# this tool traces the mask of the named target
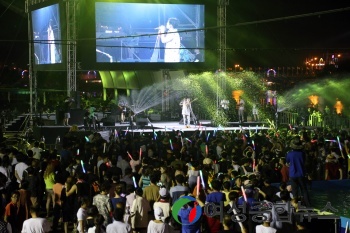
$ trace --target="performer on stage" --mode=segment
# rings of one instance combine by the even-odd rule
[[[191,107],[191,103],[190,98],[184,98],[180,103],[180,104],[182,107],[182,111],[184,126],[185,124],[186,128],[189,128],[190,122],[190,115],[192,110]]]
[[[179,20],[175,18],[169,18],[167,22],[166,26],[162,25],[159,27],[159,31],[158,32],[161,39],[161,42],[165,44],[164,57],[164,62],[180,62],[180,36],[178,32],[177,28],[179,24]],[[165,30],[168,29],[168,31]]]
[[[120,122],[121,124],[125,122],[127,110],[125,104],[123,103],[118,105],[120,113]]]
[[[69,126],[70,112],[71,106],[74,101],[74,99],[69,97],[66,97],[65,101],[64,102],[64,116],[63,125],[65,126]]]
[[[259,117],[257,104],[253,104],[252,112],[253,116],[255,122],[259,120]]]
[[[239,122],[242,122],[240,123],[244,122],[244,112],[245,102],[241,96],[239,103],[238,112]]]

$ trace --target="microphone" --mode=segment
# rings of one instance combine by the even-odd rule
[[[165,28],[165,26],[164,25],[160,25],[159,27],[154,28],[154,30],[159,30],[163,28]]]

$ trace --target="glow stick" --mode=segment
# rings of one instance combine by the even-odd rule
[[[243,129],[241,125],[238,127],[240,127],[240,131],[239,132],[241,133]]]
[[[203,188],[204,190],[205,188],[205,184],[203,176],[202,170],[198,171],[200,172],[200,176]]]
[[[216,132],[215,128],[214,131],[213,135],[215,138]]]
[[[200,176],[197,176],[197,196],[199,196],[200,186]]]
[[[206,142],[207,141],[208,142],[210,135],[210,131],[207,136]]]
[[[81,155],[80,154],[80,150],[78,148],[77,150],[77,156]]]
[[[187,138],[184,139],[188,141],[191,143],[193,142]]]
[[[131,178],[133,179],[134,187],[137,188],[137,184],[134,176]]]
[[[154,132],[154,137],[155,141],[157,138],[157,134],[158,133]]]
[[[241,186],[242,194],[245,201],[246,203],[247,201],[247,197],[243,186]]]
[[[140,146],[140,150],[139,155],[141,162],[142,160],[142,150]]]
[[[125,132],[125,137],[127,135],[129,127],[127,127],[127,130]]]
[[[83,160],[81,160],[81,164],[83,172],[84,173],[86,173],[84,166],[84,164]]]
[[[254,140],[252,140],[253,149],[255,152],[255,144]]]
[[[207,144],[205,149],[206,155],[208,155],[208,146]]]
[[[86,142],[89,142],[89,139],[86,135],[85,138]]]
[[[337,136],[337,139],[340,151],[342,152],[342,147],[340,141],[339,136]]]
[[[243,227],[244,229],[242,222],[241,222],[236,210],[235,209],[234,207],[232,210],[235,216],[236,216],[236,220],[237,220],[239,225],[242,230],[243,233]]]
[[[327,139],[324,141],[331,142],[336,142],[336,140],[331,140]]]
[[[104,154],[106,150],[106,143],[104,143],[104,147],[103,152]]]
[[[130,159],[133,160],[133,159],[129,152],[127,150],[127,153]]]
[[[343,152],[340,140],[339,136],[337,136],[338,145],[342,156],[344,158]]]
[[[258,125],[256,125],[256,128],[255,133],[259,132],[258,131]]]
[[[181,137],[181,141],[182,147],[184,145],[182,135]]]
[[[171,150],[173,150],[173,146],[171,138],[170,141],[169,139],[170,143]]]
[[[348,233],[349,226],[349,222],[347,220],[345,231],[345,233]]]

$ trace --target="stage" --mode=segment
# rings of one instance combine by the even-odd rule
[[[232,131],[249,130],[256,131],[265,130],[269,129],[267,122],[245,122],[241,123],[237,122],[229,122],[227,127],[213,127],[210,120],[201,120],[198,125],[191,124],[188,128],[181,124],[177,121],[164,121],[152,122],[147,120],[147,122],[138,122],[131,124],[129,122],[121,123],[115,123],[113,127],[113,125],[104,126],[101,122],[100,126],[94,129],[91,127],[86,127],[83,125],[78,125],[79,130],[79,134],[83,136],[87,136],[95,132],[99,132],[107,141],[110,132],[116,130],[119,132],[123,131],[133,135],[138,134],[144,133],[148,133],[163,131],[161,132],[181,131],[185,133],[188,132],[201,131],[205,132],[224,131]],[[33,128],[34,136],[37,139],[44,137],[46,144],[55,144],[57,137],[63,138],[65,134],[70,130],[70,126],[56,125],[45,125],[41,126],[37,126]]]

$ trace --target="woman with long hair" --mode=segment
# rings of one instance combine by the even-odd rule
[[[77,192],[77,187],[75,183],[75,179],[71,176],[69,176],[66,181],[61,193],[62,209],[62,214],[64,226],[64,233],[68,233],[68,223],[74,223],[76,222],[76,211],[75,209],[77,198],[76,190]],[[75,227],[76,224],[74,224],[74,229]]]
[[[143,166],[142,168],[142,172],[141,172],[142,174],[139,181],[139,187],[141,187],[143,189],[148,186],[150,185],[150,176],[152,172],[151,168],[147,166]]]
[[[169,176],[167,167],[164,165],[160,167],[161,176],[160,179],[161,184],[167,188],[167,190],[171,190],[170,189],[172,182],[171,177]]]
[[[100,214],[98,214],[98,215],[94,217],[94,222],[95,226],[88,229],[88,233],[105,233],[106,231],[106,229],[103,224],[104,220],[104,217]]]
[[[53,186],[55,183],[54,175],[55,177],[54,167],[52,163],[48,163],[44,173],[44,179],[46,190],[46,199],[47,197],[46,206],[46,213],[47,211],[46,217],[49,217],[50,205],[52,201],[53,210],[55,206],[54,196],[55,197],[53,190]]]

